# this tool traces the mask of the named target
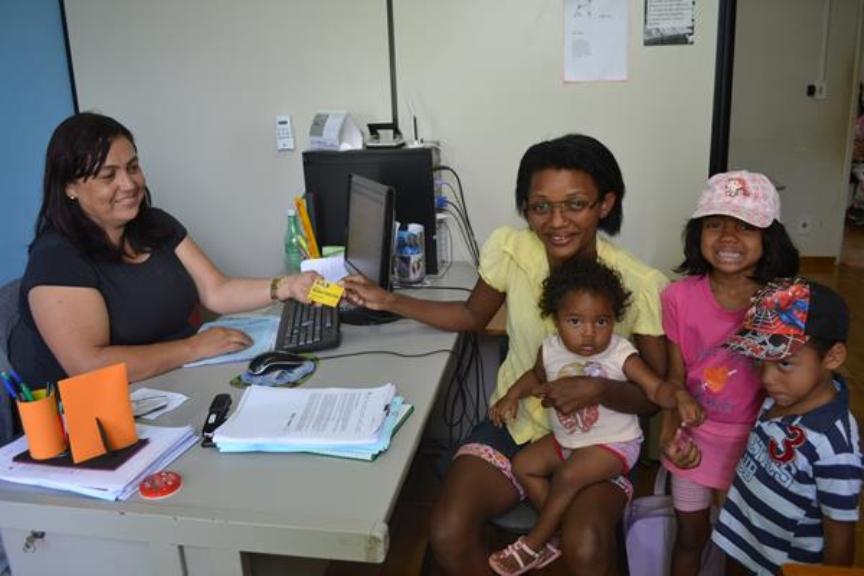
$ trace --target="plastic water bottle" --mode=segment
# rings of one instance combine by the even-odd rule
[[[288,209],[286,212],[286,226],[284,238],[284,251],[283,256],[286,273],[293,274],[300,272],[301,262],[303,258],[299,244],[300,240],[300,228],[297,215],[295,209]]]

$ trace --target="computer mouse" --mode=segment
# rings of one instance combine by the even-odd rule
[[[288,370],[296,368],[310,359],[295,353],[277,350],[261,353],[250,361],[248,367],[248,372],[254,375],[263,375],[278,370]]]

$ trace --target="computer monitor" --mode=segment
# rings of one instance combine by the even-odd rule
[[[345,263],[351,272],[361,274],[386,289],[390,289],[391,283],[394,206],[394,192],[392,188],[352,173],[349,177],[349,191],[346,228]]]
[[[349,174],[357,174],[393,188],[396,194],[395,207],[395,219],[404,225],[415,222],[424,225],[426,270],[428,274],[437,274],[439,269],[437,258],[437,237],[433,173],[437,150],[430,148],[404,148],[400,149],[372,149],[341,151],[307,151],[303,153],[305,188],[317,239],[320,245],[344,245],[347,216]]]
[[[352,273],[359,273],[386,289],[391,289],[395,193],[393,188],[355,174],[349,174],[345,255],[346,268]],[[363,308],[343,306],[340,310],[340,319],[347,324],[377,324],[395,320],[399,317],[386,312],[376,311]]]

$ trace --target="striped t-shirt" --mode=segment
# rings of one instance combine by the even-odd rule
[[[862,483],[862,462],[857,424],[849,411],[848,390],[841,376],[835,375],[834,385],[839,392],[831,402],[803,415],[792,415],[770,419],[766,415],[775,402],[769,397],[763,403],[759,417],[748,439],[747,448],[737,467],[736,476],[712,535],[713,541],[730,556],[755,573],[773,575],[783,563],[821,563],[824,545],[822,523],[823,516],[842,522],[857,522],[859,495]]]

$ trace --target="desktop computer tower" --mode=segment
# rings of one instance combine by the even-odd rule
[[[438,160],[437,147],[371,149],[343,151],[312,150],[303,152],[303,162],[305,185],[310,215],[319,245],[344,245],[346,236],[349,174],[356,174],[394,188],[396,193],[395,218],[403,227],[410,223],[418,223],[424,225],[425,239],[425,258],[427,274],[437,274],[439,270],[433,167],[437,165]]]

